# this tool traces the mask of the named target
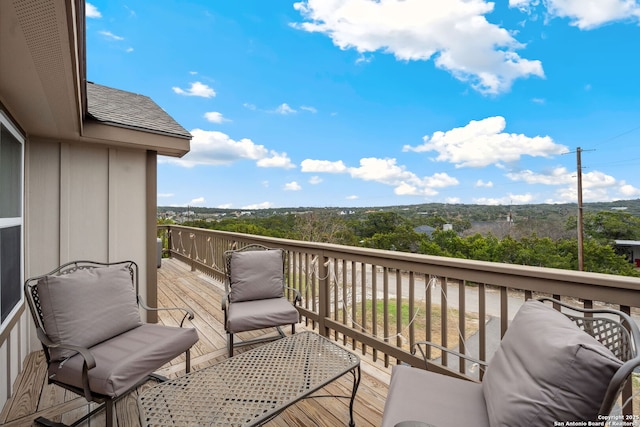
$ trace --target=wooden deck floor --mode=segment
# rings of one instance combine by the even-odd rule
[[[200,339],[192,350],[192,370],[202,369],[226,358],[226,339],[222,323],[223,316],[220,305],[224,285],[196,272],[191,272],[186,264],[170,259],[164,259],[162,266],[158,271],[158,298],[160,307],[175,306],[190,307],[197,315],[192,324],[197,328]],[[14,385],[14,393],[0,414],[0,426],[31,426],[35,418],[42,416],[69,424],[81,417],[88,409],[87,402],[81,397],[46,383],[46,368],[43,352],[34,352],[28,356],[23,372]],[[354,407],[354,415],[357,426],[380,426],[391,370],[361,355],[362,377]],[[270,422],[266,426],[321,426],[328,427],[349,425],[348,399],[322,397],[304,400],[289,408],[278,417]],[[139,391],[154,384],[149,382],[116,403],[117,427],[140,426],[136,400]],[[349,394],[351,387],[351,376],[345,376],[326,387],[320,394],[342,395]],[[173,377],[184,374],[185,370],[184,360],[177,359],[158,372],[163,375]],[[176,325],[180,320],[170,312],[161,312],[160,323]],[[106,423],[102,412],[91,419],[91,426],[101,426]],[[262,331],[255,334],[246,334],[244,338],[273,331]]]

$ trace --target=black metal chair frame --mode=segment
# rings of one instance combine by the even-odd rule
[[[557,310],[564,308],[573,312],[561,311],[582,330],[594,338],[610,350],[623,364],[614,375],[609,384],[599,411],[600,415],[609,415],[628,380],[635,369],[640,366],[640,354],[637,347],[640,342],[640,330],[634,320],[627,314],[621,311],[612,309],[590,309],[575,307],[555,299],[547,297],[541,297],[538,301],[552,303]],[[454,356],[459,357],[477,365],[483,370],[487,367],[488,363],[428,341],[418,341],[413,345],[412,355],[419,351],[425,362],[426,369],[428,370],[428,347],[434,347]],[[627,403],[623,401],[623,407]]]
[[[239,342],[234,342],[234,334],[227,330],[227,312],[230,302],[230,290],[231,260],[232,254],[236,252],[260,250],[267,250],[274,249],[263,245],[255,244],[251,244],[238,249],[227,250],[223,253],[225,278],[225,294],[222,300],[221,308],[224,314],[224,325],[227,336],[227,344],[229,357],[233,357],[233,348],[238,347],[272,341],[276,339],[284,338],[285,334],[280,325],[274,326],[278,333],[278,336],[272,336],[252,339]],[[293,304],[296,305],[300,304],[302,300],[300,292],[296,289],[286,285],[287,281],[287,258],[286,251],[282,250],[283,277],[283,289],[293,295]],[[292,334],[295,334],[295,324],[291,324],[291,328]]]
[[[43,347],[47,365],[51,364],[50,348],[63,348],[76,351],[81,354],[85,361],[83,366],[84,374],[97,365],[89,349],[71,345],[54,343],[48,338],[43,321],[43,315],[37,288],[38,282],[48,276],[68,274],[78,270],[104,267],[123,266],[129,270],[135,289],[138,306],[147,311],[180,310],[185,313],[180,324],[182,328],[186,319],[193,320],[194,315],[191,310],[184,308],[156,308],[147,306],[139,294],[138,277],[138,265],[132,261],[125,261],[108,263],[80,260],[66,263],[46,274],[27,279],[24,284],[24,292],[33,319],[35,323],[37,336]],[[88,388],[88,381],[84,381],[86,387],[80,388],[60,382],[54,378],[48,377],[48,383],[56,385],[85,397],[88,402],[96,402],[98,406],[73,423],[70,427],[77,426],[101,410],[105,409],[107,427],[111,427],[113,423],[113,417],[114,403],[129,393],[124,393],[116,398],[93,392]],[[35,419],[36,424],[46,426],[64,426],[64,424],[51,421],[42,417]],[[167,378],[153,374],[133,387],[130,391],[134,389],[151,378],[162,382]],[[190,350],[186,350],[186,372],[190,372]]]

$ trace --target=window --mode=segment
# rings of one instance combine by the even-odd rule
[[[23,300],[22,282],[23,272],[23,163],[24,139],[2,111],[0,111],[0,332],[2,332]]]

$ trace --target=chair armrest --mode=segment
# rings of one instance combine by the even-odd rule
[[[425,363],[425,369],[428,370],[428,360],[426,354],[426,347],[434,347],[444,352],[461,358],[471,362],[479,365],[480,369],[485,370],[488,365],[488,363],[470,356],[429,341],[419,341],[414,343],[411,352],[412,354],[416,354],[417,351],[419,351]]]
[[[294,299],[294,304],[298,304],[299,305],[302,301],[302,299],[300,291],[292,287],[286,286],[284,286],[284,289],[289,290],[293,292],[295,296]]]
[[[38,338],[43,344],[49,348],[61,348],[76,351],[83,359],[83,366],[81,375],[84,394],[87,401],[93,400],[92,394],[90,389],[88,377],[88,371],[96,367],[96,362],[94,357],[90,350],[86,348],[74,345],[52,342],[41,328],[37,328],[36,330]],[[60,362],[61,364],[65,363],[66,359]]]
[[[49,339],[42,329],[37,328],[36,332],[39,340],[48,348],[54,348],[67,349],[75,351],[80,354],[83,358],[85,362],[86,366],[88,370],[93,369],[96,365],[95,359],[93,355],[90,350],[84,347],[69,344],[61,343],[55,343]]]
[[[148,311],[164,311],[177,310],[181,311],[185,313],[180,323],[180,327],[182,327],[186,319],[193,320],[195,316],[192,310],[182,307],[168,307],[164,308],[151,307],[146,304],[142,297],[138,296],[138,302],[142,308]]]

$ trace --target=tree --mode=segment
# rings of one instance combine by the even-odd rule
[[[314,211],[308,213],[297,215],[293,224],[291,237],[298,240],[342,244],[354,244],[356,239],[343,220],[337,214],[329,212],[325,213]]]
[[[616,240],[624,239],[629,240],[640,240],[640,218],[625,212],[617,212],[601,211],[594,213],[584,213],[583,220],[585,237],[596,239],[599,243],[612,244]],[[577,220],[575,216],[569,218],[567,222],[567,227],[574,228],[577,226]]]
[[[368,238],[373,236],[378,233],[383,234],[388,234],[394,232],[396,228],[405,221],[397,212],[374,212],[368,214],[366,219],[357,227],[356,234],[361,238]]]

